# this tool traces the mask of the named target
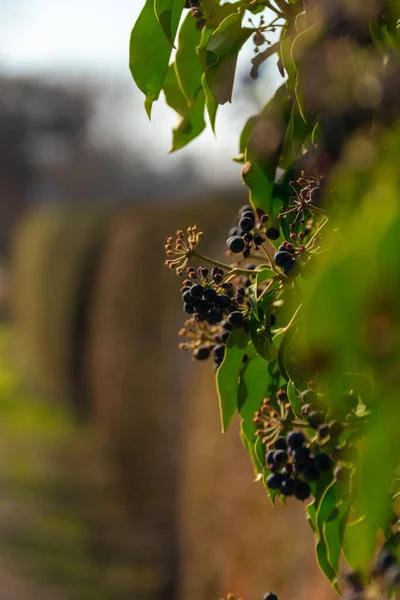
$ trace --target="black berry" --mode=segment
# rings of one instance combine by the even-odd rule
[[[204,291],[204,299],[209,302],[213,303],[215,300],[218,294],[214,288],[209,288]]]
[[[229,296],[225,294],[220,294],[222,295],[217,295],[214,301],[215,305],[220,308],[222,309],[230,307],[231,301],[229,297]]]
[[[191,287],[191,295],[195,298],[200,298],[203,296],[204,292],[204,288],[199,282]]]
[[[266,481],[267,485],[270,489],[279,489],[283,478],[281,474],[277,473],[274,473],[269,476]]]
[[[186,291],[185,291],[182,296],[182,300],[187,304],[194,304],[195,300],[194,296],[192,295],[190,290]]]
[[[242,231],[239,226],[238,228],[237,226],[232,228],[231,228],[228,233],[229,238],[230,237],[237,236],[241,236],[243,232]]]
[[[266,235],[268,239],[274,240],[278,239],[280,237],[280,233],[278,229],[274,227],[270,227],[266,232]]]
[[[275,452],[275,464],[278,466],[284,466],[288,460],[288,457],[285,451],[283,450],[279,450]]]
[[[240,328],[243,324],[243,317],[242,313],[238,311],[234,311],[229,315],[228,320],[229,323],[233,329]]]
[[[232,330],[232,325],[226,320],[225,320],[221,322],[221,326],[224,330],[228,331],[228,332]]]
[[[239,224],[239,226],[244,232],[248,232],[252,230],[254,226],[254,220],[251,219],[251,218],[244,216],[240,219]]]
[[[287,440],[288,446],[292,449],[299,448],[304,444],[305,438],[304,434],[301,432],[292,432],[288,435]]]
[[[291,272],[294,267],[296,263],[296,262],[292,257],[291,260],[284,263],[284,264],[282,267],[282,269],[285,275],[287,275]]]
[[[312,465],[308,465],[310,466],[306,466],[302,471],[302,474],[305,480],[311,482],[316,481],[318,480],[320,475],[318,469]]]
[[[282,495],[287,496],[293,496],[296,490],[296,482],[294,479],[288,478],[282,481],[280,485],[280,491]]]
[[[238,216],[241,217],[244,212],[249,212],[250,210],[254,214],[252,206],[248,204],[246,204],[241,207],[238,212]]]
[[[301,447],[295,448],[293,451],[293,458],[296,465],[296,467],[306,464],[309,460],[310,452],[309,448],[302,446]]]
[[[332,438],[336,438],[340,436],[344,429],[342,424],[338,421],[333,421],[329,423],[329,431],[330,435]]]
[[[279,251],[274,255],[273,259],[275,263],[278,267],[283,267],[287,261],[292,261],[292,255],[288,252],[284,250],[280,251]]]
[[[245,247],[245,243],[242,237],[238,236],[233,236],[227,239],[227,245],[230,251],[235,254],[241,253],[244,249]]]
[[[265,239],[260,235],[255,235],[254,238],[254,243],[258,246],[262,245],[264,243]]]
[[[274,444],[274,448],[278,450],[286,450],[287,448],[287,444],[286,440],[283,436],[277,438]]]
[[[302,481],[298,481],[297,487],[295,491],[295,497],[299,500],[303,501],[307,499],[311,494],[311,489],[308,483]]]
[[[321,200],[322,188],[320,187],[315,187],[310,191],[309,198],[311,203],[317,205],[320,201]]]
[[[272,450],[266,454],[266,464],[269,465],[274,465],[275,461],[275,452]]]
[[[199,346],[198,348],[194,350],[193,355],[193,357],[197,360],[205,360],[209,358],[210,354],[210,349],[206,346]]]
[[[308,422],[311,428],[315,429],[316,430],[319,426],[323,424],[325,420],[325,417],[323,413],[319,411],[314,411],[309,414],[308,418]]]
[[[205,316],[208,312],[210,308],[210,306],[204,299],[200,299],[196,301],[194,306],[195,312]]]
[[[329,426],[324,424],[325,425],[321,425],[318,429],[318,437],[321,439],[323,439],[329,436],[330,435],[330,431]]]
[[[316,466],[319,471],[324,472],[329,471],[332,467],[332,461],[328,454],[324,453],[320,453],[315,456],[314,460]]]
[[[263,600],[278,600],[278,597],[274,594],[272,592],[268,592],[270,593],[265,594],[263,598]]]
[[[209,324],[215,324],[221,321],[222,317],[223,317],[222,312],[218,309],[214,307],[207,312],[206,319]]]
[[[193,304],[191,303],[185,303],[183,308],[186,313],[189,314],[194,314],[195,312],[195,308]]]

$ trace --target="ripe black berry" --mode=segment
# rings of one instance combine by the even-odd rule
[[[202,299],[200,299],[196,301],[194,306],[195,312],[200,314],[206,316],[210,308],[210,307],[209,303]]]
[[[252,230],[254,226],[254,219],[252,219],[246,216],[244,216],[240,219],[239,223],[239,227],[245,232],[248,232]]]
[[[242,313],[238,311],[234,311],[229,315],[228,320],[229,323],[232,327],[234,329],[241,327],[243,323],[243,317]]]
[[[238,212],[238,216],[241,217],[244,212],[248,212],[250,211],[254,213],[252,206],[248,204],[246,204],[241,207]]]
[[[204,291],[204,299],[209,302],[213,303],[217,296],[218,295],[215,289],[213,288],[209,288]]]
[[[288,478],[282,481],[280,485],[280,491],[282,495],[287,496],[293,496],[296,490],[296,482],[294,479]]]
[[[263,600],[278,600],[278,597],[274,594],[272,592],[268,592],[270,593],[265,594],[263,598]]]
[[[191,303],[185,303],[183,308],[186,313],[189,314],[194,314],[195,312],[195,308],[193,304]]]
[[[298,481],[296,490],[295,491],[295,497],[299,500],[303,501],[307,499],[311,494],[311,489],[309,485],[305,482],[301,481]]]
[[[236,227],[231,228],[228,233],[228,237],[239,236],[241,236],[243,232],[242,232],[241,228],[236,226]]]
[[[318,469],[315,467],[311,465],[304,467],[303,471],[302,469],[302,474],[305,480],[311,482],[316,481],[318,480],[320,475]]]
[[[221,343],[226,344],[230,332],[228,331],[224,331],[223,333],[219,334],[218,339]]]
[[[274,240],[278,239],[280,237],[280,233],[278,229],[274,227],[270,227],[266,232],[266,235],[268,239]]]
[[[267,466],[268,465],[273,465],[275,462],[275,452],[272,450],[267,453],[265,458]]]
[[[269,476],[266,481],[267,485],[270,489],[279,489],[280,486],[283,478],[281,474],[277,473],[274,473]]]
[[[222,317],[223,317],[222,312],[218,309],[214,307],[207,312],[206,319],[209,324],[215,324],[221,321]]]
[[[195,299],[190,290],[186,291],[182,294],[182,300],[187,304],[194,304],[195,300]]]
[[[220,308],[224,309],[229,307],[231,303],[229,296],[225,294],[220,294],[222,295],[217,295],[214,301],[215,305]]]
[[[287,437],[287,441],[288,445],[291,449],[300,448],[303,444],[305,440],[305,435],[301,432],[291,432]]]
[[[274,444],[274,448],[278,450],[286,450],[287,448],[287,443],[285,438],[283,437],[278,437],[275,442]]]
[[[316,430],[319,426],[323,424],[325,420],[325,417],[323,413],[319,411],[314,411],[309,414],[308,418],[308,422],[311,428],[315,429]]]
[[[204,360],[208,359],[210,355],[210,351],[209,347],[202,345],[195,349],[193,353],[193,357],[197,360]]]
[[[196,298],[200,298],[203,296],[204,292],[204,288],[200,283],[196,283],[198,284],[193,285],[190,291],[191,291],[191,295]]]
[[[248,209],[248,210],[241,212],[243,213],[239,216],[242,218],[249,218],[253,220],[254,223],[255,221],[255,214],[253,210],[252,209]]]
[[[232,330],[232,325],[227,321],[229,320],[225,320],[221,322],[221,326],[224,330],[228,331],[228,332]]]
[[[332,461],[328,454],[324,453],[319,453],[314,457],[315,464],[318,470],[322,472],[329,471],[332,467]]]
[[[285,275],[287,275],[291,272],[294,267],[296,263],[297,262],[293,259],[292,259],[289,261],[285,262],[283,266],[282,265],[282,269]]]
[[[253,236],[251,232],[248,232],[243,235],[243,238],[246,243],[249,243],[253,240]]]
[[[243,251],[245,247],[245,243],[242,237],[238,236],[233,236],[227,239],[227,245],[229,249],[232,253],[237,254]]]
[[[330,435],[330,431],[329,426],[324,424],[325,425],[321,425],[318,429],[318,435],[319,439],[324,439]]]
[[[284,250],[280,251],[279,251],[274,255],[273,259],[277,267],[283,267],[286,262],[291,261],[292,261],[292,255],[288,252]]]
[[[329,423],[329,431],[330,435],[332,438],[336,438],[340,436],[344,429],[342,424],[338,421],[333,421]]]
[[[260,235],[255,235],[254,238],[254,243],[258,246],[262,245],[264,243],[265,239]]]
[[[275,454],[275,463],[277,466],[281,466],[285,465],[288,460],[288,457],[285,451],[283,450],[277,450]]]
[[[301,447],[295,448],[293,451],[293,457],[296,467],[296,468],[307,463],[309,459],[310,453],[310,452],[309,448],[302,446]]]

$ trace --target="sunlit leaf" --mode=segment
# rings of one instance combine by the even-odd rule
[[[250,338],[248,333],[247,335],[242,328],[232,331],[229,336],[224,359],[217,372],[216,379],[219,400],[222,430],[224,432],[227,430],[238,408],[238,393],[240,377],[240,373],[243,367],[243,358],[248,350]]]
[[[145,109],[150,119],[152,105],[155,100],[157,100],[162,89],[167,70],[172,49],[171,45],[166,38],[159,23],[154,11],[154,0],[147,0],[133,28],[130,39],[129,60],[129,64],[132,75],[138,87],[146,95],[145,104]]]

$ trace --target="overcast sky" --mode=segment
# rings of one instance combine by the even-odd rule
[[[231,105],[222,106],[217,123],[217,141],[211,133],[204,133],[199,140],[174,155],[168,155],[172,127],[176,121],[176,115],[165,106],[162,96],[154,106],[152,121],[148,122],[143,109],[142,96],[135,88],[128,67],[128,44],[131,29],[139,13],[144,0],[0,0],[0,73],[12,75],[39,75],[64,81],[71,79],[95,79],[106,87],[113,81],[123,85],[126,92],[109,118],[102,118],[104,136],[119,135],[128,146],[131,140],[143,139],[145,150],[150,152],[162,169],[176,166],[184,155],[195,156],[203,169],[211,179],[218,178],[221,168],[226,177],[234,177],[239,171],[238,166],[230,160],[235,155],[238,136],[247,114]],[[248,71],[251,46],[241,59],[241,69]],[[262,102],[255,101],[252,106],[245,107],[249,114],[256,111]]]

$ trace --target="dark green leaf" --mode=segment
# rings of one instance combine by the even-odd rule
[[[243,427],[243,420],[240,425],[240,433],[241,439],[245,448],[251,459],[253,465],[255,477],[258,478],[262,474],[264,470],[262,462],[260,460],[259,455],[257,451],[255,441],[250,441],[247,437]]]
[[[318,563],[322,571],[330,581],[334,588],[338,591],[337,584],[338,573],[337,566],[335,567],[330,563],[329,556],[329,548],[327,540],[325,536],[325,528],[328,520],[336,508],[337,499],[336,482],[332,481],[323,494],[318,507],[316,517],[316,531],[317,537],[316,550]]]
[[[207,45],[207,59],[206,80],[211,92],[218,104],[224,104],[231,101],[235,74],[238,54],[242,46],[254,30],[242,28],[241,24],[243,16],[242,12],[235,12],[226,17],[219,26],[212,34]]]
[[[185,0],[154,0],[154,10],[158,20],[167,39],[171,45],[173,45],[183,8]]]
[[[245,333],[243,329],[239,329],[231,332],[229,336],[224,359],[217,372],[216,379],[219,400],[222,430],[224,433],[228,428],[238,407],[238,397],[239,379],[240,373],[243,367],[243,356],[248,352],[249,342],[249,335]]]
[[[253,420],[256,411],[258,411],[265,397],[268,396],[269,387],[271,383],[271,379],[266,362],[260,355],[257,355],[247,362],[245,367],[240,376],[240,381],[238,399],[239,413],[243,420],[242,424],[242,428],[248,440],[254,443],[256,439],[256,429]]]
[[[302,420],[303,416],[301,411],[302,407],[302,403],[299,396],[297,395],[297,391],[292,381],[290,379],[287,386],[287,393],[290,404],[294,414],[300,419]]]
[[[257,351],[265,360],[269,362],[273,360],[277,357],[277,351],[275,347],[272,342],[270,330],[265,327],[255,320],[250,320],[250,333],[252,341]]]
[[[145,104],[145,109],[150,119],[152,105],[155,100],[157,100],[162,89],[167,70],[172,49],[171,45],[167,40],[161,28],[154,11],[154,0],[147,0],[132,30],[130,41],[130,47],[129,64],[132,75],[138,87],[146,95]]]

